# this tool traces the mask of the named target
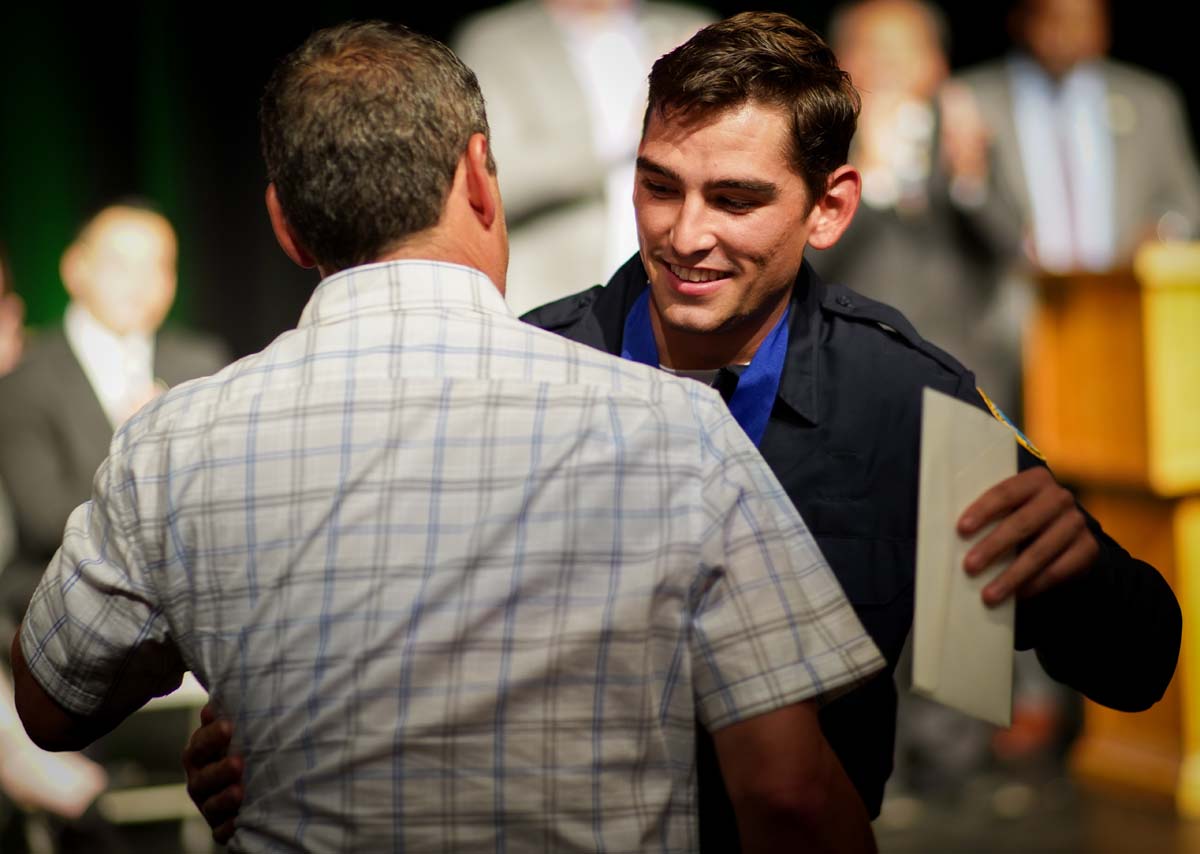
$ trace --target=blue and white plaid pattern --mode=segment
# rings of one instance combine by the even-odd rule
[[[448,264],[393,262],[348,270],[321,283],[295,329],[213,377],[179,386],[136,416],[118,436],[96,479],[94,499],[71,515],[62,549],[36,593],[23,629],[23,649],[38,680],[63,704],[83,714],[97,709],[120,671],[136,674],[139,689],[166,690],[190,667],[234,722],[247,765],[246,798],[234,847],[246,851],[695,851],[694,720],[713,729],[859,681],[883,665],[791,503],[715,393],[698,383],[610,357],[518,322],[482,273]]]

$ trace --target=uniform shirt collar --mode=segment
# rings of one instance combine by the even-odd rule
[[[810,423],[818,424],[819,400],[819,365],[821,321],[821,308],[825,290],[824,283],[805,259],[793,286],[788,349],[780,381],[777,397]]]
[[[826,293],[825,284],[805,259],[794,283],[791,299],[788,348],[776,397],[811,424],[818,423],[819,404],[820,346],[822,319],[822,306]],[[619,355],[622,349],[623,324],[630,310],[648,284],[644,267],[636,254],[614,274],[610,284],[598,292],[590,307],[588,317],[595,317],[599,322],[599,332],[596,340],[587,342]]]
[[[298,327],[334,323],[365,314],[425,309],[444,311],[512,315],[500,292],[488,277],[477,269],[442,261],[407,259],[361,265],[333,274],[320,282],[301,314]]]

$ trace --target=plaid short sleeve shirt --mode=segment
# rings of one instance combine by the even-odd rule
[[[883,665],[789,499],[713,391],[520,324],[482,273],[453,265],[410,261],[363,266],[328,278],[317,288],[296,329],[217,375],[177,387],[140,413],[117,435],[90,502],[76,509],[22,627],[23,651],[36,678],[63,706],[88,715],[121,691],[164,691],[190,668],[233,721],[248,772],[235,850],[690,851],[697,847],[694,778],[695,720],[711,730],[854,683]]]

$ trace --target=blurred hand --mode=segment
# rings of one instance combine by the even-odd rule
[[[201,711],[201,726],[191,735],[182,755],[182,762],[187,778],[187,791],[213,832],[213,839],[220,844],[226,844],[234,834],[236,817],[240,809],[244,793],[242,782],[244,763],[241,757],[228,755],[233,731],[231,722],[225,718],[219,718],[211,704],[206,704]]]
[[[1099,548],[1070,492],[1056,482],[1048,469],[1038,465],[1005,480],[988,490],[965,510],[958,521],[958,533],[968,537],[993,521],[999,522],[995,528],[968,552],[963,565],[969,574],[977,575],[1002,556],[1024,544],[1011,565],[984,588],[984,603],[994,607],[1015,593],[1023,597],[1035,595],[1087,571],[1098,557]]]
[[[24,305],[21,299],[14,292],[0,294],[0,377],[13,369],[19,360],[23,349],[23,335]]]
[[[982,188],[988,181],[990,133],[975,99],[969,88],[961,83],[949,82],[941,88],[938,98],[941,115],[940,142],[941,154],[952,181],[973,183]]]

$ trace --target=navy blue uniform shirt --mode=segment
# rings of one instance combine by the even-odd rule
[[[787,357],[760,451],[798,508],[863,623],[887,659],[890,667],[870,682],[821,709],[822,730],[874,818],[879,812],[885,783],[892,770],[896,705],[893,672],[910,628],[913,612],[922,388],[929,386],[985,409],[971,373],[950,356],[922,339],[899,312],[840,286],[824,283],[805,261],[793,288]],[[1174,672],[1180,644],[1181,616],[1175,596],[1156,569],[1131,557],[1088,515],[1086,521],[1100,545],[1100,557],[1088,573],[1038,596],[1017,603],[1016,647],[1035,648],[1046,673],[1102,704],[1129,712],[1147,708],[1161,697]],[[614,354],[620,354],[625,316],[648,282],[639,257],[634,255],[609,282],[534,310],[522,318],[530,323]],[[702,739],[700,750],[701,840],[706,851],[736,850],[736,834],[709,739]],[[1021,447],[1019,468],[1044,464]]]

